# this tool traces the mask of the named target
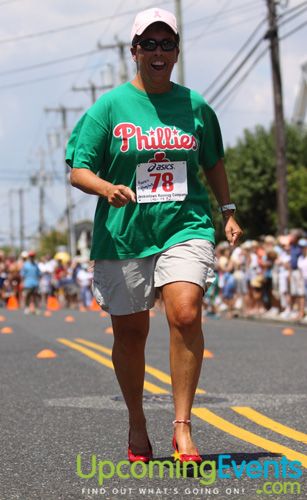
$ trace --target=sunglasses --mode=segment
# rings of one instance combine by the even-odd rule
[[[158,41],[154,39],[144,39],[133,44],[133,46],[139,45],[143,50],[148,51],[152,51],[156,50],[157,47],[160,46],[162,50],[168,52],[173,50],[178,46],[177,42],[173,40],[165,39]]]

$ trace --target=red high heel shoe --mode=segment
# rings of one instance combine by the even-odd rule
[[[180,454],[180,462],[188,462],[193,461],[198,463],[202,463],[202,458],[199,454],[197,449],[196,448],[197,454],[187,454],[181,453],[179,452],[177,443],[175,435],[175,428],[172,443],[173,447],[175,451],[176,452]],[[183,423],[190,424],[192,420],[175,420],[174,419],[173,424],[174,425],[177,423]]]
[[[145,463],[148,463],[153,457],[152,446],[148,438],[149,451],[148,454],[144,455],[138,454],[134,454],[131,449],[130,440],[130,431],[129,429],[128,448],[128,460],[132,463],[137,461],[141,461]]]

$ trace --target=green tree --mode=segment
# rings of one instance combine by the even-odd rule
[[[63,245],[67,246],[67,234],[65,233],[60,232],[54,229],[48,233],[43,236],[40,241],[39,250],[40,255],[44,255],[48,254],[52,256],[56,253],[57,249],[57,247]]]
[[[288,185],[289,191],[288,196],[289,206],[289,210],[291,222],[291,227],[298,227],[302,228],[307,232],[307,170],[306,166],[302,165],[294,166],[296,165],[288,165]]]
[[[13,249],[9,246],[8,245],[4,245],[0,247],[0,251],[4,252],[5,255],[17,255],[18,253],[18,249],[14,248]]]
[[[238,219],[244,229],[246,238],[256,238],[263,234],[277,234],[276,196],[275,138],[273,126],[269,131],[258,125],[253,131],[245,130],[243,136],[234,147],[227,148],[225,152],[225,162],[228,174],[232,198],[238,206]],[[307,229],[307,133],[289,124],[286,126],[288,195],[289,201],[289,228],[300,227]],[[222,224],[218,220],[217,229],[217,237],[223,239]]]

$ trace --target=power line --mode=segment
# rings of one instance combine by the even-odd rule
[[[255,65],[264,55],[270,49],[271,55],[271,60],[273,84],[275,124],[276,142],[276,168],[277,190],[277,206],[278,228],[281,235],[288,227],[288,209],[287,192],[286,169],[285,136],[283,110],[282,89],[279,62],[279,50],[278,46],[279,40],[284,39],[291,35],[306,25],[307,21],[302,23],[279,39],[278,32],[278,27],[274,0],[267,0],[269,15],[269,29],[265,37],[270,40],[270,45],[263,51],[258,56],[249,69],[236,84],[222,99],[216,106],[218,107],[226,101],[243,82],[255,66]]]
[[[82,27],[88,26],[111,20],[117,18],[137,13],[136,9],[128,11],[122,13],[109,16],[105,16],[86,21],[79,23],[74,24],[65,26],[60,28],[51,29],[44,31],[22,35],[10,38],[0,40],[0,44],[4,44],[27,39],[31,39],[39,37],[44,36],[50,35],[69,30],[78,29]],[[146,7],[148,8],[157,6],[153,4]],[[171,0],[164,0],[163,3],[167,3]]]
[[[21,1],[19,0],[8,0],[4,1],[0,3],[0,7],[4,5],[5,5],[17,2],[17,1]]]
[[[305,5],[307,5],[307,0],[305,0],[299,4],[295,6],[290,9],[288,9],[283,13],[277,16],[277,18],[278,20],[285,16],[286,16],[299,9]]]
[[[265,19],[262,19],[258,25],[256,27],[252,33],[227,64],[223,69],[215,78],[212,82],[202,94],[203,95],[208,93],[211,89],[218,81],[241,54],[244,50],[249,44],[262,26]]]
[[[227,102],[227,101],[234,93],[241,86],[252,71],[256,65],[263,57],[268,51],[268,47],[266,47],[257,57],[252,63],[250,68],[242,76],[229,91],[218,103],[216,103],[214,107],[217,109]],[[307,21],[301,24],[303,25],[298,26],[293,30],[282,37],[279,38],[279,40],[282,40],[286,38],[303,27],[303,26],[307,25]]]
[[[255,15],[252,16],[244,17],[237,21],[230,23],[225,18],[224,23],[224,24],[220,24],[215,28],[211,29],[211,23],[209,27],[194,35],[188,39],[189,42],[197,39],[198,40],[203,37],[210,36],[213,34],[221,32],[234,26],[240,25],[240,24],[249,22],[250,21],[255,19]],[[251,13],[250,12],[249,10],[247,14]],[[225,23],[227,21],[227,25]]]
[[[41,82],[68,76],[69,75],[80,73],[80,69],[76,70],[72,70],[47,76],[19,82],[13,82],[13,83],[0,86],[0,90],[9,89]],[[250,42],[256,33],[263,24],[264,20],[262,20],[239,50],[216,77],[213,81],[202,93],[202,95],[207,94],[225,72],[226,72],[239,56],[243,50]],[[27,67],[13,69],[14,72],[25,70],[45,65],[54,64],[57,62],[61,62],[65,59],[67,61],[70,57],[60,59]],[[306,24],[306,21],[281,37],[280,40],[282,40],[293,34],[297,31],[303,28]],[[70,58],[75,58],[97,53],[102,49],[97,49],[81,54],[77,54]],[[101,64],[97,64],[87,68],[87,70],[97,69],[97,68],[101,67]],[[108,46],[104,46],[104,48],[112,48],[117,45],[111,44]],[[233,73],[237,73],[242,66],[242,62],[238,69]],[[262,39],[258,41],[260,46]],[[307,4],[307,1],[300,4]],[[0,72],[0,76],[4,75]]]
[[[95,84],[94,82],[90,81],[88,85],[89,86],[78,87],[74,85],[72,88],[72,91],[86,92],[90,92],[91,96],[92,104],[96,103],[97,97],[97,90],[101,91],[105,90],[109,90],[113,88],[115,84],[107,85],[102,85],[100,86]]]
[[[293,34],[301,29],[305,26],[307,25],[307,21],[305,21],[305,22],[295,28],[281,37],[280,36],[280,40],[282,40]]]
[[[283,21],[284,15],[280,16],[281,20],[278,24],[279,27],[284,26],[282,25],[286,24],[294,19],[299,16],[307,10],[307,2],[304,2],[305,6],[300,11],[296,13],[291,16],[289,16],[285,19]]]
[[[253,46],[248,53],[237,67],[234,69],[230,75],[226,80],[215,92],[212,97],[208,99],[210,101],[208,102],[213,102],[223,91],[229,84],[237,75],[238,73],[242,68],[248,61],[258,48],[262,42],[263,41],[263,37],[261,37]]]
[[[222,97],[220,101],[216,103],[214,107],[217,109],[222,106],[243,83],[252,71],[256,65],[263,57],[268,51],[268,47],[266,47],[256,58],[252,63],[250,67],[242,76],[239,81],[235,83],[231,89],[227,92],[227,94]]]
[[[45,67],[75,59],[86,57],[98,53],[100,49],[94,49],[90,51],[85,52],[49,61],[39,63],[32,65],[22,67],[18,68],[14,68],[9,70],[0,72],[0,77],[21,72],[38,69],[38,68]],[[112,49],[117,46],[113,44],[103,46],[106,49]],[[187,41],[195,39],[191,38]],[[243,21],[246,22],[246,20]]]
[[[233,0],[225,0],[223,4],[220,8],[215,14],[213,17],[213,18],[210,23],[211,25],[211,26],[216,23],[217,20],[221,17],[225,7],[227,4],[228,3],[232,1]]]
[[[190,46],[191,42],[195,40],[199,41],[201,38],[210,37],[215,34],[217,33],[228,31],[234,27],[238,26],[239,25],[246,24],[251,21],[254,21],[255,17],[256,16],[251,16],[253,17],[248,17],[241,19],[238,21],[232,23],[228,23],[218,27],[218,28],[211,30],[207,30],[197,34],[192,37],[191,37],[186,41],[190,42],[188,46]]]
[[[0,77],[10,74],[26,71],[35,69],[64,62],[75,59],[86,57],[97,53],[100,52],[100,49],[95,49],[93,50],[65,57],[58,59],[53,60],[22,67],[0,72]]]
[[[27,39],[40,37],[58,33],[69,30],[76,29],[87,26],[104,22],[113,18],[115,16],[105,16],[84,22],[65,26],[61,28],[52,29],[35,33],[28,34],[0,40],[0,44],[4,44]],[[136,11],[128,11],[128,12],[117,15],[117,17],[128,15]]]
[[[110,20],[128,15],[135,14],[138,10],[131,10],[122,13],[118,13],[110,16],[105,16],[87,21],[70,25],[64,26],[60,28],[56,28],[40,32],[27,34],[5,39],[0,40],[0,44],[4,44],[37,37],[46,36],[73,29],[77,29]],[[224,11],[224,15],[233,11],[237,11],[238,6],[233,9],[229,9]],[[209,19],[216,16],[216,14],[202,18],[202,20]],[[0,6],[4,4],[9,3],[21,0],[11,0],[10,2],[6,2],[0,3]],[[147,6],[147,8],[155,7],[157,5],[156,3]],[[200,19],[190,22],[186,24],[189,24],[201,21]],[[245,8],[250,4],[243,4],[241,8]],[[169,0],[164,0],[163,4],[171,2]],[[250,5],[254,4],[254,0]]]
[[[15,74],[21,72],[38,69],[38,68],[45,67],[52,65],[57,64],[71,60],[77,59],[93,55],[99,53],[101,49],[99,47],[98,49],[94,49],[90,51],[85,52],[49,61],[39,63],[32,65],[22,67],[18,68],[14,68],[9,70],[0,72],[0,77],[6,76],[10,74]],[[103,49],[112,49],[118,47],[114,43],[109,45],[104,45]],[[239,22],[239,23],[235,23],[236,25],[241,23],[242,22],[246,22],[246,18],[245,20]],[[188,42],[194,39],[194,37],[187,40]],[[211,32],[207,34],[211,34]]]
[[[12,88],[25,86],[31,84],[49,80],[55,79],[73,74],[80,73],[80,69],[76,70],[73,70],[45,77],[22,81],[23,82],[16,82],[11,84],[7,84],[0,86],[0,90],[5,89],[10,89]],[[101,67],[101,64],[97,64],[97,65],[89,67],[88,69],[91,69]]]
[[[0,72],[0,77],[21,72],[32,70],[64,62],[75,59],[77,59],[93,55],[99,53],[101,49],[93,49],[93,50],[65,57],[53,60],[35,64],[34,65],[26,66],[18,68],[14,68],[10,70]],[[105,49],[112,49],[118,46],[114,44],[112,44],[102,46]],[[193,40],[195,38],[191,38],[187,41]],[[242,21],[246,23],[246,20]]]
[[[117,12],[121,12],[122,8],[125,3],[125,0],[120,0],[118,4],[113,13],[114,17],[114,18],[107,26],[103,33],[103,38],[105,38],[107,33],[109,32],[112,25],[117,17]],[[120,26],[118,22],[117,29],[117,33],[121,33],[122,31],[126,26],[126,22],[124,19],[124,24],[120,23]],[[109,58],[103,62],[106,64],[104,65],[109,67],[113,66],[110,64],[110,58]],[[96,70],[94,69],[95,70],[91,71],[90,79],[92,78]],[[113,72],[113,68],[112,71],[112,82],[114,77]],[[77,82],[76,80],[73,85],[74,87],[77,83]]]
[[[251,8],[257,8],[261,7],[261,4],[259,3],[255,5],[255,1],[253,0],[253,1],[246,3],[238,5],[235,7],[228,9],[221,9],[213,14],[206,16],[190,21],[186,22],[186,26],[189,26],[203,23],[204,21],[208,21],[212,19],[217,18],[216,17],[218,13],[219,18],[228,17],[229,14],[231,14],[235,13],[239,11],[240,13],[243,11],[247,10],[250,12]]]
[[[199,3],[200,0],[192,0],[189,4],[184,6],[184,10],[187,10],[191,8],[191,7],[195,7],[197,3]]]
[[[75,255],[76,249],[76,243],[73,220],[73,210],[72,191],[72,187],[68,176],[68,172],[69,168],[65,162],[65,176],[66,198],[66,218],[68,234],[69,248],[69,252],[72,257],[76,256]],[[45,110],[48,114],[50,112],[60,114],[61,120],[63,139],[64,150],[65,149],[68,136],[67,121],[67,117],[70,112],[79,113],[84,109],[79,107],[66,107],[62,105],[55,108],[45,108]],[[65,151],[64,153],[64,159],[65,157]]]
[[[243,60],[235,69],[224,83],[219,88],[212,97],[208,99],[212,103],[223,91],[236,76],[237,74],[248,61],[253,54],[258,48],[261,44],[264,38],[265,37],[261,37],[252,48],[248,53]],[[256,33],[263,24],[265,20],[262,20],[248,39],[231,60],[223,69],[219,74],[209,86],[202,94],[203,95],[213,88],[220,78],[230,67],[240,55],[244,49],[250,42]],[[281,39],[292,34],[302,28],[307,23],[302,23],[301,25],[285,35]],[[307,4],[307,2],[302,2],[301,7]],[[286,18],[283,23],[287,22],[288,18]],[[249,72],[246,73],[249,74]]]

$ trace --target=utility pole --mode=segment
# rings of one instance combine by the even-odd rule
[[[45,153],[43,149],[40,149],[39,153],[40,159],[39,182],[39,234],[41,239],[43,235],[45,230],[44,203],[45,205],[45,184],[46,180],[45,163],[45,156],[44,158]]]
[[[72,188],[70,183],[69,174],[69,168],[65,162],[65,154],[66,142],[68,138],[67,117],[68,112],[81,112],[84,108],[69,108],[64,106],[60,106],[57,108],[45,108],[45,112],[55,112],[60,113],[62,121],[63,140],[65,171],[66,200],[66,208],[67,224],[68,232],[69,252],[72,258],[76,253],[76,247],[75,234],[73,220]]]
[[[269,29],[265,37],[270,41],[270,48],[272,75],[274,104],[275,126],[276,156],[277,199],[278,233],[282,234],[286,233],[288,229],[288,206],[287,183],[286,148],[282,90],[282,85],[280,68],[279,47],[278,28],[276,16],[276,4],[275,0],[266,0],[268,9],[268,13]]]
[[[91,94],[92,103],[93,105],[96,101],[97,100],[96,93],[97,90],[103,91],[104,90],[108,90],[114,87],[112,86],[114,85],[108,85],[98,86],[94,84],[94,83],[90,81],[88,87],[79,87],[73,86],[72,89],[74,91],[79,91],[88,92],[88,90]]]
[[[125,55],[124,51],[125,47],[129,47],[131,46],[131,42],[129,43],[117,40],[116,44],[104,45],[102,45],[99,41],[98,43],[98,47],[100,50],[119,49],[120,65],[119,77],[121,83],[125,83],[128,79],[128,70],[125,58]]]
[[[45,186],[47,178],[45,167],[45,152],[43,148],[40,148],[38,152],[40,167],[38,173],[35,175],[31,176],[30,181],[32,185],[37,185],[39,189],[39,224],[38,231],[41,239],[45,231],[45,219],[44,215],[45,195]]]
[[[177,66],[177,73],[178,83],[183,86],[185,81],[184,76],[184,72],[183,51],[183,34],[182,17],[181,0],[175,0],[175,12],[176,14],[178,31],[180,35],[181,48],[178,59]]]
[[[301,78],[301,82],[295,103],[292,121],[296,126],[302,129],[303,127],[307,109],[307,61],[301,65],[302,74]]]
[[[127,82],[128,78],[128,71],[124,50],[126,45],[124,42],[117,40],[117,44],[119,51],[120,61],[120,65],[119,74],[120,82],[123,83]]]
[[[19,228],[20,246],[20,250],[21,252],[24,248],[24,198],[23,196],[24,192],[23,188],[19,188],[18,190],[19,200]]]
[[[15,239],[14,220],[14,216],[13,199],[13,195],[15,191],[16,190],[10,189],[8,193],[9,205],[9,214],[10,234],[10,243],[11,253],[13,253],[15,249]]]

